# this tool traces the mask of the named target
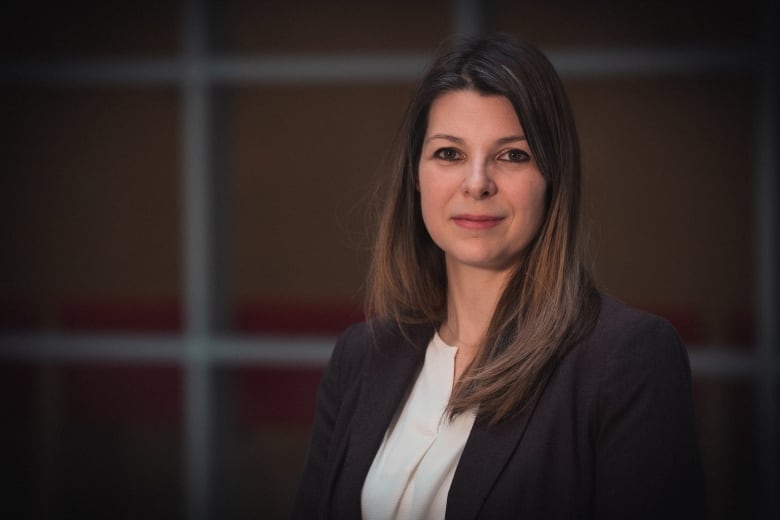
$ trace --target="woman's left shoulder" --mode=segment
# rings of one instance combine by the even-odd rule
[[[622,365],[637,365],[646,368],[660,364],[678,366],[687,372],[689,369],[687,352],[675,328],[664,318],[630,306],[608,295],[601,295],[601,307],[597,322],[593,330],[580,346],[586,355],[594,355],[603,362],[610,360]]]
[[[592,406],[585,406],[596,456],[597,480],[596,509],[606,516],[620,518],[631,515],[646,518],[702,518],[703,487],[691,393],[691,374],[686,350],[675,329],[666,319],[629,306],[611,297],[602,296],[601,314],[591,335],[579,346],[578,374],[584,379],[578,387],[590,397]]]

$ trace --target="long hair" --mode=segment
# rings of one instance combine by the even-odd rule
[[[454,41],[442,47],[424,77],[407,110],[398,151],[379,218],[375,246],[369,272],[366,305],[367,317],[392,319],[401,326],[420,323],[437,325],[446,319],[447,284],[444,255],[430,237],[423,222],[417,180],[422,144],[427,128],[429,110],[435,99],[448,92],[467,90],[506,97],[514,107],[539,168],[547,183],[545,217],[535,239],[529,244],[502,293],[478,353],[454,387],[448,408],[452,416],[477,407],[479,417],[493,424],[528,407],[543,388],[547,378],[570,347],[589,332],[597,320],[598,298],[581,244],[580,219],[581,170],[579,142],[570,105],[558,75],[546,57],[533,46],[504,34]]]

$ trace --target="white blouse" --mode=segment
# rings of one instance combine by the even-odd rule
[[[448,492],[459,460],[475,419],[475,413],[462,413],[450,422],[446,409],[453,388],[455,356],[458,348],[446,345],[436,333],[428,345],[422,369],[401,412],[388,429],[365,480],[362,492],[362,517],[369,520],[391,519],[397,520],[426,519],[444,519]]]

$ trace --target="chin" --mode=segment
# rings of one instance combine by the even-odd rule
[[[489,257],[463,257],[452,259],[452,263],[459,266],[490,271],[502,272],[512,268],[515,262],[508,261],[507,259],[500,259]]]

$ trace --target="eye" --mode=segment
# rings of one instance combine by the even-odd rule
[[[499,155],[499,160],[502,160],[512,162],[524,162],[530,160],[530,155],[522,149],[511,149]]]
[[[460,159],[460,153],[454,148],[448,147],[439,149],[434,152],[434,157],[440,159],[447,161],[454,161]]]

